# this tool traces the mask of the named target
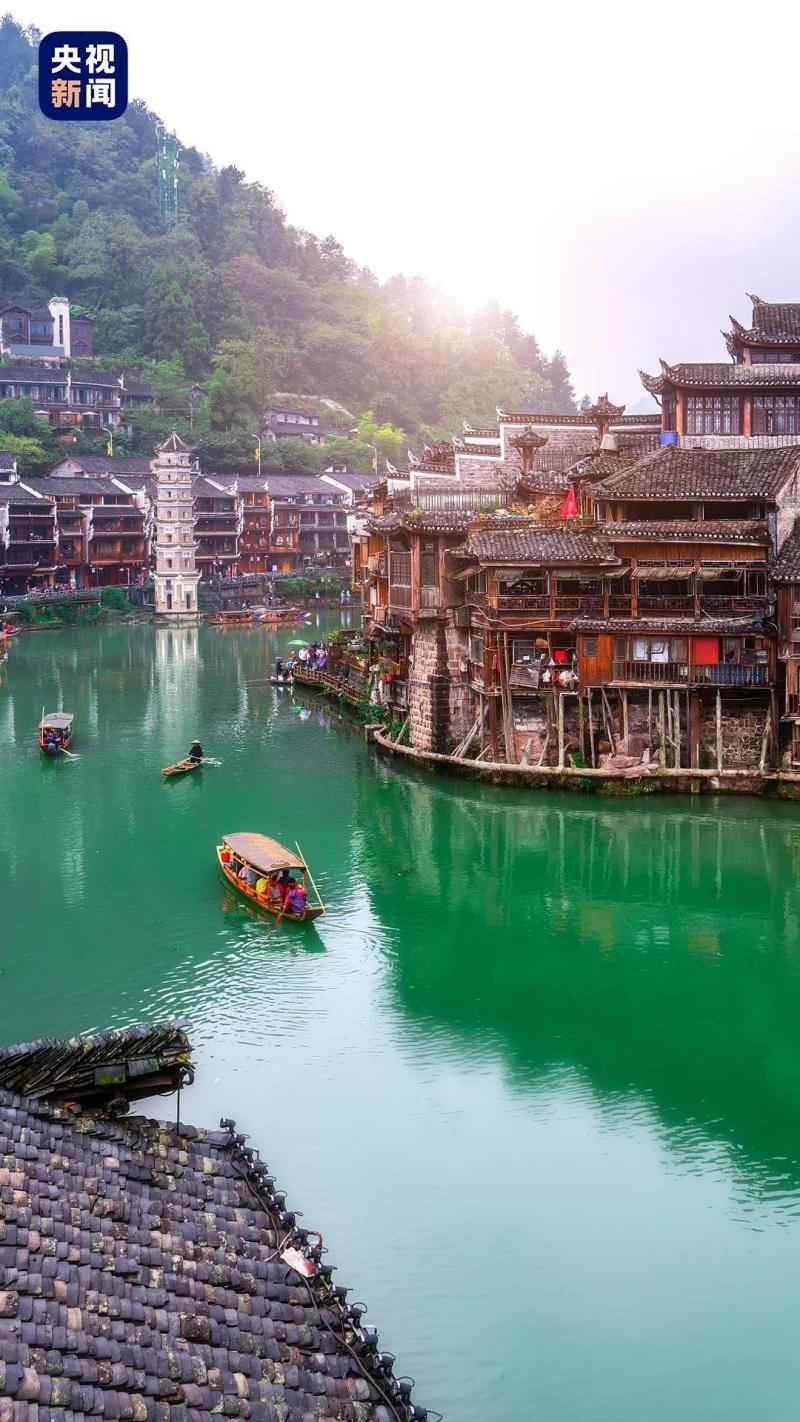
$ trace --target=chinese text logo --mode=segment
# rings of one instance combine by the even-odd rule
[[[39,44],[39,104],[45,116],[57,120],[105,120],[117,118],[126,111],[128,97],[128,54],[125,39],[113,32],[79,32],[61,31],[47,34]]]

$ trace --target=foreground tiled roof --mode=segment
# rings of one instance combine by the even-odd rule
[[[768,544],[770,540],[766,523],[762,521],[711,520],[702,522],[689,520],[647,520],[643,521],[605,522],[598,527],[598,536],[621,540],[648,539],[679,540],[683,542],[713,541],[718,542],[738,542]]]
[[[771,580],[776,583],[787,582],[794,582],[800,580],[800,519],[797,519],[789,536],[785,540],[781,548],[775,563],[770,572]]]
[[[779,447],[763,449],[682,449],[675,446],[664,446],[624,472],[609,478],[595,488],[597,497],[648,499],[774,498],[800,463],[800,450],[796,447]]]
[[[614,563],[618,562],[609,548],[596,540],[593,535],[565,526],[548,527],[530,522],[525,525],[472,529],[467,540],[468,551],[485,563]]]
[[[203,1422],[217,1416],[258,1422],[403,1422],[413,1415],[407,1389],[393,1378],[391,1357],[378,1351],[377,1335],[360,1325],[361,1308],[347,1305],[320,1261],[321,1236],[299,1227],[267,1170],[229,1121],[217,1132],[161,1123],[139,1116],[120,1118],[0,1089],[0,1417],[11,1422],[74,1422],[91,1417],[138,1422]],[[46,1043],[55,1073],[82,1059],[81,1038],[72,1043]],[[105,1069],[101,1050],[84,1069],[84,1081]],[[40,1054],[35,1083],[42,1090],[47,1082],[46,1053]]]

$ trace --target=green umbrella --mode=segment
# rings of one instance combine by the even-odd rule
[[[308,640],[298,639],[291,639],[287,645],[291,647],[304,647],[309,645]]]

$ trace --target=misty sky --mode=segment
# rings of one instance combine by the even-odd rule
[[[677,0],[666,8],[629,4],[529,6],[429,0],[391,6],[352,0],[262,7],[240,1],[129,5],[115,0],[11,0],[15,17],[42,29],[116,28],[130,43],[131,95],[144,98],[185,141],[273,188],[292,224],[337,237],[351,256],[383,277],[420,272],[469,309],[493,297],[515,310],[547,351],[565,350],[578,395],[607,391],[630,405],[644,397],[636,370],[657,370],[659,359],[728,359],[719,331],[730,311],[749,323],[748,290],[772,300],[800,299],[797,247],[798,224],[796,55],[800,26],[796,8]]]

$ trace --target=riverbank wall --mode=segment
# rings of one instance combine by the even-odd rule
[[[649,773],[634,777],[614,773],[602,768],[578,767],[535,767],[476,761],[398,744],[387,730],[372,727],[370,731],[370,741],[380,753],[432,774],[452,775],[475,782],[519,789],[556,789],[628,797],[638,797],[660,794],[744,794],[800,801],[800,773],[785,771],[757,771],[740,767],[721,771],[702,769],[653,769]]]

